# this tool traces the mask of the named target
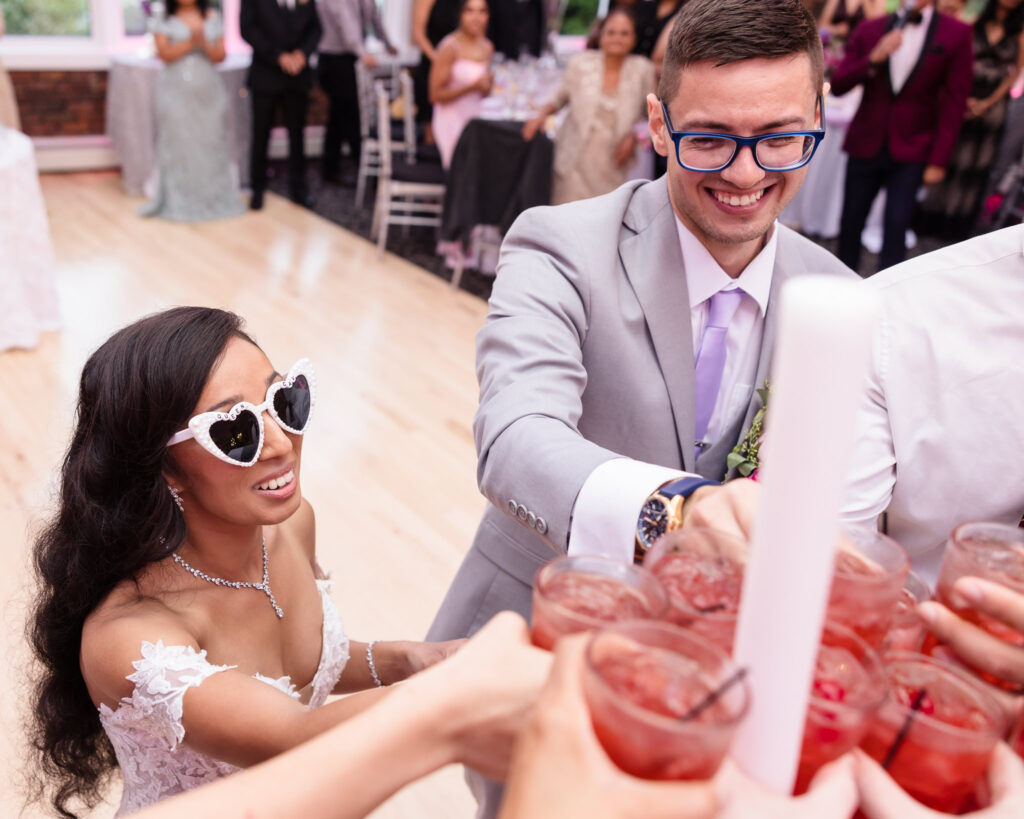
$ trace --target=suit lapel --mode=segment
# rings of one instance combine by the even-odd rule
[[[663,178],[638,188],[623,221],[627,231],[619,246],[621,264],[640,304],[668,393],[679,445],[681,461],[688,472],[695,470],[693,442],[695,425],[694,387],[694,364],[688,290],[674,213],[669,201],[666,182]]]

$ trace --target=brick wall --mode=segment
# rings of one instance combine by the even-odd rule
[[[105,133],[105,119],[107,80],[107,71],[11,71],[10,76],[15,89],[23,129],[29,136],[38,137],[98,135]],[[308,124],[321,125],[326,123],[327,99],[317,87],[312,95]]]
[[[10,76],[15,89],[23,130],[32,137],[77,136],[105,133],[105,104],[107,81],[107,71],[11,71]]]

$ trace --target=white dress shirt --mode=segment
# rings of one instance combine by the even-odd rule
[[[889,56],[889,69],[892,86],[894,93],[898,94],[902,89],[919,59],[924,45],[925,39],[934,11],[933,7],[929,4],[922,12],[922,21],[917,24],[907,24],[902,30],[902,44]]]
[[[721,384],[705,438],[713,443],[748,405],[755,386],[753,382],[760,357],[761,343],[775,261],[778,233],[774,228],[764,247],[736,279],[731,278],[696,237],[677,217],[676,221],[689,295],[693,348],[695,352],[706,323],[709,299],[720,290],[741,287],[746,294],[731,321],[726,338],[726,360]],[[679,470],[623,458],[603,462],[587,477],[574,504],[568,549],[569,554],[602,552],[631,562],[637,520],[645,499],[660,485],[688,474]]]
[[[883,271],[866,281],[882,296],[883,312],[874,343],[872,368],[858,421],[857,440],[841,512],[845,520],[870,525],[885,511],[888,533],[906,548],[915,570],[934,587],[949,532],[961,522],[983,520],[1016,524],[1024,511],[1024,325],[1024,226],[1014,226],[930,253]]]

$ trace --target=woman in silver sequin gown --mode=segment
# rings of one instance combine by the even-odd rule
[[[214,63],[224,60],[223,26],[220,14],[206,7],[208,0],[167,0],[167,15],[155,23],[153,30],[158,54],[166,65],[159,78],[156,98],[157,118],[157,157],[159,172],[159,188],[155,197],[140,210],[141,215],[186,222],[204,221],[240,215],[244,209],[229,159],[227,143],[227,95]]]

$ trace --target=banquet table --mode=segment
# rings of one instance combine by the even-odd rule
[[[22,133],[0,127],[0,351],[12,348],[30,349],[37,344],[41,332],[56,330],[60,325],[55,279],[55,261],[45,206],[39,183],[32,141]]]
[[[153,195],[156,189],[156,101],[157,82],[164,63],[155,56],[133,53],[125,53],[113,56],[109,77],[107,96],[107,131],[122,172],[122,182],[125,192],[132,196]],[[249,55],[232,54],[216,66],[228,93],[229,113],[227,125],[229,154],[236,169],[240,186],[245,187],[248,183],[251,108],[245,83],[251,59]]]

